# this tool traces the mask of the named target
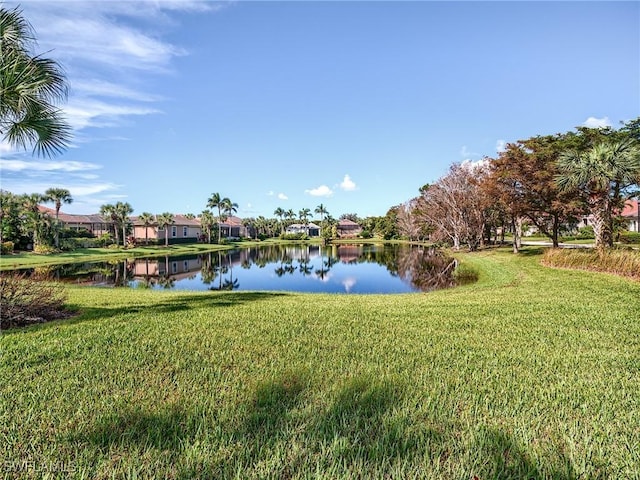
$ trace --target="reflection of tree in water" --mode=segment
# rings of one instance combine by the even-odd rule
[[[170,289],[174,288],[175,284],[175,278],[172,278],[170,275],[166,274],[157,278],[157,285],[165,289]]]
[[[453,287],[456,283],[453,275],[455,268],[455,260],[445,256],[443,253],[436,249],[430,248],[413,247],[400,249],[397,253],[397,268],[398,276],[409,283],[413,286],[421,291],[428,291],[445,288]]]

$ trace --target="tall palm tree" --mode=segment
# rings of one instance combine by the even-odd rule
[[[219,237],[218,242],[220,244],[221,236],[221,224],[227,221],[230,216],[237,212],[238,206],[237,204],[232,202],[228,197],[224,197],[226,198],[221,199],[218,205],[219,212],[218,221],[219,219],[218,232]],[[232,235],[231,234],[231,227],[229,227],[228,236]]]
[[[47,202],[54,202],[55,206],[55,217],[56,221],[55,234],[55,244],[56,248],[59,247],[59,212],[63,203],[66,204],[70,204],[74,201],[69,190],[62,188],[50,188],[45,191],[45,197]]]
[[[222,214],[223,202],[224,200],[219,193],[215,192],[210,196],[207,203],[207,208],[214,209],[218,209],[218,218],[217,216],[218,224],[218,245],[221,241],[221,228],[220,224],[222,223]]]
[[[57,102],[66,100],[68,92],[66,79],[60,66],[56,61],[32,54],[32,50],[36,42],[35,33],[31,25],[22,15],[22,11],[17,8],[10,10],[0,7],[0,71],[3,77],[0,86],[0,134],[11,146],[24,149],[33,144],[34,154],[42,156],[51,156],[62,151],[68,146],[71,136],[71,129],[64,119],[60,110],[54,106]]]
[[[47,226],[48,215],[40,211],[39,207],[40,203],[46,201],[46,197],[41,194],[35,193],[33,194],[26,194],[22,196],[22,205],[26,215],[28,228],[32,229],[34,245],[40,245],[44,240],[44,236]]]
[[[127,242],[126,230],[129,223],[129,214],[133,213],[133,209],[131,205],[127,202],[117,202],[115,206],[115,212],[116,218],[118,223],[122,229],[122,234],[123,246],[126,246]]]
[[[314,211],[316,213],[321,215],[321,227],[322,227],[324,220],[324,215],[328,214],[329,213],[328,211],[322,203],[316,207]]]
[[[212,213],[208,210],[204,210],[199,216],[202,229],[207,232],[207,240],[210,245],[211,242],[211,234],[212,228],[215,223],[215,219]]]
[[[169,212],[165,212],[157,216],[157,220],[159,229],[164,229],[165,233],[165,246],[168,247],[168,242],[169,234],[168,227],[175,222],[173,214]],[[166,273],[168,274],[168,269]]]
[[[282,225],[281,233],[284,233],[284,224],[282,221],[285,214],[286,213],[285,210],[280,207],[279,207],[274,211],[274,215],[279,218]]]
[[[292,221],[296,218],[296,215],[293,209],[288,209],[284,214],[285,218],[289,221],[291,222]]]
[[[105,204],[100,207],[100,215],[104,217],[105,220],[113,226],[115,238],[115,244],[118,245],[119,243],[119,230],[117,221],[117,217],[115,205],[111,204]]]
[[[613,212],[622,206],[624,192],[632,185],[640,182],[640,148],[635,140],[631,139],[616,141],[604,141],[596,144],[585,152],[580,152],[573,150],[565,152],[561,155],[558,161],[558,166],[560,173],[556,178],[557,183],[563,191],[577,190],[584,193],[590,212],[593,216],[593,223],[596,247],[602,249],[613,245]]]
[[[312,211],[308,208],[304,208],[300,210],[298,214],[301,222],[305,227],[305,231],[308,236],[308,226],[309,222],[308,219],[311,212]]]
[[[155,220],[155,216],[151,213],[147,212],[143,212],[138,218],[141,223],[142,221],[144,228],[145,226],[145,244],[148,245],[148,227],[153,224]]]

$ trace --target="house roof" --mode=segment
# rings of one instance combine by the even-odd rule
[[[639,207],[638,205],[639,201],[637,200],[628,200],[625,204],[625,206],[621,213],[622,216],[627,217],[637,217],[639,214]]]
[[[65,223],[70,224],[84,224],[107,223],[107,221],[101,215],[95,214],[88,215],[70,214],[65,213],[60,211],[58,216],[59,220]],[[52,217],[55,217],[55,209],[54,209],[40,205],[38,208],[42,213],[46,213]]]
[[[353,221],[349,219],[342,219],[338,221],[338,227],[349,227],[349,226],[353,227],[355,226],[360,227],[360,225],[356,222]]]
[[[314,223],[310,222],[305,226],[304,224],[296,223],[290,225],[286,228],[314,228],[319,229],[320,227]]]

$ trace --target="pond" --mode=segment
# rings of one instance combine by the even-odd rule
[[[351,293],[406,293],[453,287],[457,284],[454,277],[455,261],[435,249],[422,246],[387,244],[347,244],[323,246],[296,244],[238,248],[192,256],[140,258],[133,260],[102,263],[83,263],[33,269],[32,276],[95,286],[116,286],[157,289],[190,290],[241,290]]]

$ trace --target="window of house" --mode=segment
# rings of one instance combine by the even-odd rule
[[[172,273],[175,274],[177,273],[178,267],[177,262],[172,262]]]
[[[183,237],[187,237],[188,235],[188,228],[189,227],[185,226],[183,228]]]
[[[172,226],[172,237],[177,237],[177,228],[176,226]]]
[[[189,266],[188,261],[185,260],[183,265],[184,271],[188,271],[189,270]]]

